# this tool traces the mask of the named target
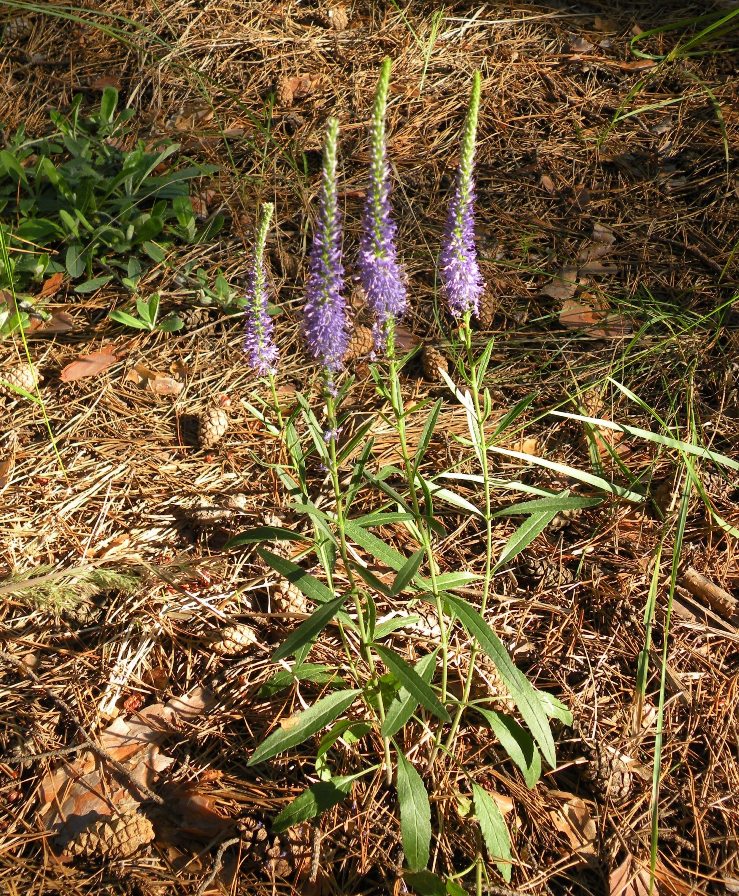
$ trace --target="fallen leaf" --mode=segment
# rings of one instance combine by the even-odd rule
[[[38,334],[62,334],[70,331],[74,329],[75,323],[74,319],[69,313],[62,311],[57,312],[52,312],[49,318],[42,320],[35,318],[31,320],[28,331]]]
[[[65,382],[70,382],[98,375],[119,360],[118,356],[114,353],[112,347],[108,346],[95,353],[83,355],[63,368],[60,374],[60,381]]]
[[[595,843],[597,835],[597,827],[591,816],[589,807],[582,799],[573,796],[563,804],[560,808],[549,813],[555,828],[566,836],[574,852],[587,863],[596,858],[597,854],[595,847]]]
[[[592,242],[582,248],[577,256],[579,261],[586,264],[597,260],[605,256],[610,253],[615,242],[615,237],[612,231],[604,225],[597,223],[593,226]]]
[[[581,329],[594,338],[621,338],[631,333],[631,324],[626,318],[614,313],[607,313],[606,309],[597,306],[602,305],[595,296],[585,293],[577,300],[568,298],[564,301],[559,316],[559,321],[562,326],[572,329]],[[589,305],[587,300],[593,301]]]
[[[89,86],[91,90],[101,91],[101,92],[107,88],[112,87],[120,91],[122,88],[122,84],[120,78],[110,74],[106,75],[103,75],[90,82]]]
[[[575,293],[579,285],[577,268],[569,266],[564,268],[557,274],[556,274],[552,281],[541,289],[541,294],[549,297],[555,300],[563,300],[571,298]]]
[[[551,195],[555,195],[556,189],[553,179],[550,176],[546,174],[542,174],[540,177],[540,184],[545,191]]]
[[[596,15],[594,19],[594,28],[601,32],[614,32],[618,30],[618,27],[615,21],[605,16],[600,16]]]
[[[168,375],[160,373],[147,381],[148,389],[158,395],[169,396],[178,396],[184,387],[182,382]]]
[[[559,316],[559,321],[561,325],[568,328],[581,329],[591,329],[602,321],[605,316],[603,312],[597,311],[590,305],[570,298],[566,298],[563,303]]]
[[[290,106],[297,99],[310,93],[313,85],[311,78],[307,75],[299,75],[291,77],[286,76],[280,79],[277,88],[277,97],[278,103],[282,106]]]
[[[38,294],[38,298],[43,299],[48,298],[56,294],[64,282],[65,276],[63,272],[57,272],[45,280]]]
[[[649,877],[649,871],[645,868],[639,868],[631,855],[627,855],[623,862],[609,874],[609,896],[649,896],[650,892]],[[658,887],[655,887],[654,894],[659,892]]]
[[[593,43],[580,36],[573,39],[570,44],[570,48],[575,54],[589,53],[594,47]]]

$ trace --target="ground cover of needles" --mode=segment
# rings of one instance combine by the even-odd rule
[[[706,4],[551,4],[240,2],[115,3],[82,5],[70,18],[1,5],[0,112],[5,138],[20,125],[39,137],[79,93],[85,110],[98,107],[106,86],[134,111],[128,141],[175,140],[181,149],[161,166],[215,165],[215,174],[191,181],[192,206],[200,227],[222,215],[224,226],[210,240],[178,246],[141,273],[137,294],[161,296],[161,316],[176,312],[185,326],[175,332],[135,330],[107,317],[112,308],[131,312],[131,294],[115,279],[83,293],[64,275],[27,287],[47,318],[26,336],[44,407],[10,391],[0,399],[0,891],[11,894],[406,893],[396,795],[379,770],[354,782],[350,797],[317,819],[275,835],[269,824],[316,777],[316,738],[257,767],[247,759],[270,732],[325,693],[326,681],[274,688],[273,650],[310,610],[248,546],[224,550],[228,540],[256,526],[303,527],[274,468],[281,448],[251,411],[270,396],[244,363],[242,320],[232,309],[244,285],[259,204],[276,205],[267,248],[275,292],[279,404],[289,415],[300,391],[320,414],[320,381],[301,344],[301,313],[326,119],[339,118],[339,197],[355,336],[347,356],[344,438],[372,418],[370,471],[399,461],[396,438],[370,373],[368,316],[354,271],[368,164],[368,124],[381,60],[393,58],[387,127],[399,252],[408,272],[411,309],[398,334],[402,348],[416,353],[400,373],[405,399],[442,398],[439,422],[423,464],[423,476],[477,473],[464,410],[438,371],[440,364],[455,381],[452,323],[438,302],[434,266],[450,195],[472,71],[483,75],[477,159],[477,242],[487,289],[472,341],[478,350],[495,338],[487,380],[498,421],[521,402],[520,413],[497,437],[495,510],[523,499],[521,488],[599,498],[597,505],[558,517],[509,565],[496,573],[486,619],[533,684],[564,701],[575,724],[553,723],[558,761],[532,789],[480,719],[464,716],[453,760],[429,762],[434,741],[419,722],[406,726],[404,751],[434,794],[431,870],[463,872],[483,856],[486,893],[649,893],[653,764],[662,724],[655,890],[666,895],[739,891],[737,547],[737,471],[675,446],[678,440],[737,460],[737,279],[739,101],[730,37],[707,53],[663,62],[633,54],[629,42],[644,31],[706,12]],[[481,525],[461,508],[435,503],[447,535],[437,543],[441,571],[482,570]],[[508,883],[488,856],[471,818],[467,773],[492,796],[510,832],[513,863]],[[54,824],[73,808],[105,818],[135,808],[147,824],[92,829],[61,845]],[[379,737],[342,741],[333,754],[337,774],[349,775],[383,759]],[[418,623],[392,641],[412,664],[434,647],[435,627]],[[462,691],[470,644],[461,630],[451,639],[450,690]],[[343,669],[337,628],[328,626],[309,659]],[[26,357],[18,331],[0,341],[0,378]],[[636,42],[646,56],[662,57],[676,45],[676,31]],[[400,523],[376,534],[408,556],[417,548]],[[493,671],[482,664],[473,687],[508,704]],[[500,516],[493,531],[498,554],[522,518]],[[316,504],[331,509],[319,463],[311,469]],[[637,693],[637,659],[649,643],[645,692]],[[90,752],[90,740],[123,766],[126,777]],[[663,445],[608,422],[668,436]],[[425,416],[409,421],[410,445],[420,440]],[[378,615],[404,612],[401,604],[378,600]],[[651,585],[655,602],[649,633],[644,621]],[[474,482],[453,487],[474,503]],[[588,417],[600,424],[550,414],[552,410]],[[314,554],[298,562],[318,576]],[[368,488],[364,513],[380,503]],[[657,711],[664,672],[664,718]],[[475,605],[475,583],[461,593]]]

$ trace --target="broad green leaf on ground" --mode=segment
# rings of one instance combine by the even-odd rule
[[[251,766],[267,760],[301,743],[334,720],[352,704],[361,691],[357,690],[337,692],[321,699],[308,709],[296,715],[283,720],[280,727],[271,734],[254,752],[246,764]]]
[[[413,871],[423,870],[428,864],[430,853],[431,833],[431,817],[429,799],[421,777],[414,767],[401,751],[397,752],[397,786],[400,815],[401,833],[404,853],[407,865]]]
[[[504,819],[494,799],[481,787],[477,784],[473,784],[473,796],[475,811],[490,859],[495,862],[502,876],[507,883],[511,881],[512,867],[512,858],[509,832]]]
[[[549,724],[548,717],[538,692],[513,662],[500,638],[492,631],[482,616],[468,602],[447,593],[444,598],[446,604],[457,616],[468,633],[475,638],[482,649],[493,661],[500,675],[539,748],[545,761],[553,768],[556,764],[555,747]]]
[[[388,708],[381,732],[382,736],[388,738],[392,737],[409,721],[419,704],[419,700],[406,687],[401,687],[398,693]],[[426,685],[430,684],[435,670],[438,648],[431,653],[423,657],[416,663],[414,670]]]
[[[400,684],[404,688],[422,705],[430,712],[444,722],[450,721],[451,717],[436,695],[431,686],[425,682],[419,674],[395,652],[382,645],[374,644],[373,649],[377,654]]]
[[[505,714],[475,705],[475,710],[487,721],[504,750],[521,771],[528,787],[533,788],[541,776],[541,758],[530,734],[512,718]]]
[[[307,789],[281,811],[274,820],[271,826],[272,832],[278,834],[292,826],[316,817],[341,802],[350,793],[352,783],[366,772],[361,772],[348,776],[336,777],[329,781],[318,782]]]
[[[312,642],[338,613],[346,599],[344,595],[322,605],[309,616],[299,627],[289,634],[285,640],[272,655],[272,662],[276,662],[293,654],[301,647]]]

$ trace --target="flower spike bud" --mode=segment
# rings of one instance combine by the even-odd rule
[[[268,298],[267,275],[264,259],[266,240],[274,209],[273,203],[264,203],[261,208],[254,249],[248,274],[246,293],[244,350],[248,355],[251,366],[261,375],[273,375],[276,371],[275,365],[278,357],[278,350],[273,338],[273,323],[267,311]]]
[[[370,181],[365,205],[359,257],[360,275],[368,303],[374,314],[373,336],[376,352],[383,351],[393,322],[404,315],[407,304],[407,294],[402,270],[398,262],[395,242],[396,226],[391,216],[389,171],[386,156],[386,139],[385,120],[392,61],[386,57],[383,62],[375,96],[371,127],[371,148]]]
[[[463,131],[460,162],[457,172],[454,195],[448,213],[439,260],[439,271],[443,294],[452,315],[457,318],[470,314],[477,316],[484,287],[477,259],[474,229],[474,207],[475,195],[474,172],[474,158],[481,85],[480,75],[477,70],[474,75],[469,105]]]
[[[320,362],[326,371],[330,382],[334,374],[340,370],[348,345],[347,311],[342,292],[344,271],[341,261],[341,227],[337,193],[337,162],[338,120],[332,117],[328,122],[323,154],[322,181],[319,199],[319,211],[314,231],[306,293],[304,316],[304,331],[308,349],[313,358]]]

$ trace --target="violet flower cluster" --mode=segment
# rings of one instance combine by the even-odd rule
[[[337,159],[338,119],[329,119],[323,153],[323,165],[318,217],[313,237],[304,313],[304,332],[309,353],[324,367],[330,385],[334,376],[340,369],[348,346],[347,311],[342,292],[344,272],[341,259],[341,226],[338,206],[336,173]]]
[[[396,226],[391,216],[389,172],[386,157],[385,119],[392,60],[385,58],[375,96],[371,129],[371,151],[370,180],[364,212],[359,257],[359,272],[369,306],[374,315],[373,331],[375,352],[385,349],[391,325],[405,313],[407,305],[407,293],[401,268],[398,262],[395,242]]]
[[[262,207],[256,235],[255,245],[248,275],[246,291],[244,350],[248,356],[251,365],[259,375],[271,375],[275,373],[278,351],[273,336],[273,324],[267,310],[268,299],[267,276],[264,259],[264,255],[267,235],[274,208],[273,203],[265,203]]]
[[[473,170],[477,122],[480,102],[480,72],[475,72],[469,106],[463,133],[460,163],[457,172],[454,197],[450,206],[438,263],[443,294],[451,314],[458,319],[468,314],[478,316],[480,299],[483,292],[483,281],[477,260],[474,232],[474,206],[475,194]]]

